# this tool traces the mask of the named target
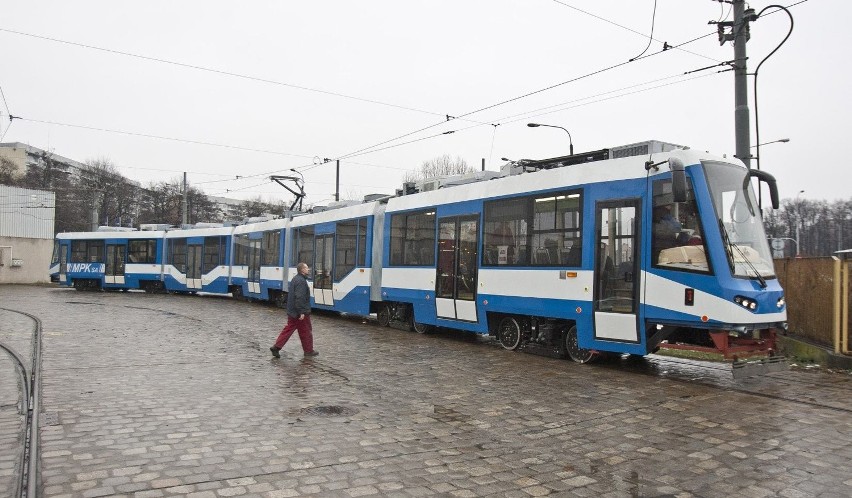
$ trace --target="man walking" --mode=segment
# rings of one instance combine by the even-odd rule
[[[288,321],[270,350],[275,358],[280,358],[280,351],[292,335],[294,330],[298,330],[300,341],[306,358],[320,354],[313,349],[312,325],[310,318],[310,292],[306,277],[310,272],[310,268],[306,263],[300,262],[297,266],[297,274],[290,280],[288,288],[287,311]]]

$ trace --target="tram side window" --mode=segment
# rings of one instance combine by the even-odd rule
[[[60,245],[58,240],[55,240],[52,254],[51,259],[51,263],[58,263],[59,261],[59,255]]]
[[[357,262],[356,264],[361,267],[366,266],[367,236],[367,219],[360,219],[358,222],[358,241]]]
[[[582,258],[582,193],[574,191],[553,194],[502,199],[485,203],[485,217],[482,262],[483,266],[580,266]]]
[[[335,246],[336,250],[334,272],[334,280],[339,281],[355,268],[356,258],[357,231],[358,225],[355,220],[351,221],[340,222],[336,224],[336,241]]]
[[[220,265],[224,264],[225,242],[225,237],[206,237],[204,240],[202,273],[208,273]]]
[[[71,262],[88,262],[86,263],[102,262],[104,253],[104,241],[84,240],[78,240],[71,243]]]
[[[185,274],[187,267],[187,254],[186,250],[187,242],[185,238],[179,239],[171,239],[170,248],[170,263],[180,272]]]
[[[242,235],[238,235],[234,237],[234,251],[235,251],[233,264],[236,266],[247,266],[249,257],[249,241],[247,233]]]
[[[74,263],[78,263],[87,262],[87,241],[83,240],[75,240],[71,242],[71,251],[70,262]]]
[[[313,267],[314,239],[314,227],[310,227],[303,227],[296,230],[294,232],[291,262],[291,266],[295,267],[298,263],[303,262]]]
[[[391,216],[390,264],[396,266],[426,266],[435,264],[435,233],[436,219],[434,210],[422,212],[398,214]]]
[[[702,228],[693,190],[689,184],[687,190],[687,201],[678,203],[673,201],[671,180],[658,180],[653,183],[652,232],[652,263],[655,267],[700,272],[710,272]]]
[[[142,239],[140,240],[130,240],[128,246],[128,263],[156,263],[156,240],[152,239]]]
[[[280,242],[280,230],[264,231],[262,238],[262,266],[278,266]]]

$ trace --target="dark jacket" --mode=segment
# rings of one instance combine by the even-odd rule
[[[304,276],[298,273],[290,280],[288,288],[287,311],[287,315],[297,318],[302,314],[308,315],[311,311],[310,304],[310,292],[308,284]]]

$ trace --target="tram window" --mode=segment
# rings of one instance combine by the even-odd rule
[[[203,273],[207,273],[211,271],[221,264],[223,264],[223,260],[225,249],[225,237],[206,237],[204,241],[204,249],[202,271]]]
[[[580,266],[582,258],[581,248],[582,192],[573,191],[546,195],[530,196],[492,201],[485,204],[484,246],[482,261],[483,266],[513,265],[518,266]]]
[[[339,281],[354,269],[356,261],[356,254],[357,234],[358,224],[354,221],[336,223],[336,237],[335,248],[336,250],[334,272],[334,280]]]
[[[55,240],[52,254],[51,259],[51,263],[58,263],[59,261],[59,250],[60,246],[58,240]]]
[[[262,260],[261,264],[264,266],[277,266],[279,259],[280,230],[264,231],[262,238]]]
[[[237,266],[247,266],[249,257],[249,241],[247,233],[242,235],[238,235],[234,237],[234,248],[235,252],[233,265]]]
[[[170,262],[179,272],[184,273],[186,272],[187,264],[187,255],[186,250],[187,242],[185,238],[179,239],[171,239],[170,248]]]
[[[652,262],[655,267],[687,271],[706,272],[710,271],[702,228],[693,190],[690,184],[687,185],[687,201],[678,203],[673,201],[671,180],[657,180],[653,185],[652,234]]]
[[[358,243],[357,260],[357,265],[362,267],[366,266],[367,238],[367,219],[363,218],[358,221],[358,238],[357,245]]]
[[[141,239],[139,240],[130,240],[128,244],[128,263],[156,263],[156,240],[152,239]]]
[[[87,262],[100,262],[104,261],[104,241],[89,241],[87,249]]]
[[[314,239],[314,227],[310,227],[303,227],[295,230],[294,235],[291,262],[291,266],[295,267],[298,263],[303,262],[313,267]]]
[[[87,254],[87,241],[81,240],[75,240],[71,242],[71,253],[70,262],[75,263],[86,262]]]
[[[426,266],[435,264],[435,229],[436,219],[434,210],[425,212],[408,213],[393,215],[391,221],[390,264],[397,266]]]

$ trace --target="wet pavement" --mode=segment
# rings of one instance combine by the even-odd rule
[[[268,350],[285,320],[284,310],[212,296],[149,295],[140,293],[86,293],[46,287],[1,286],[0,306],[36,314],[43,322],[43,421],[41,431],[41,465],[44,496],[343,496],[722,496],[845,497],[852,495],[852,379],[848,373],[796,370],[736,381],[725,366],[656,356],[584,366],[541,355],[505,351],[493,342],[455,331],[419,335],[348,317],[317,313],[313,320],[317,358],[303,359],[296,334],[275,360]],[[17,394],[11,362],[0,356],[0,486],[16,452]],[[31,321],[0,311],[0,340],[27,349]]]

